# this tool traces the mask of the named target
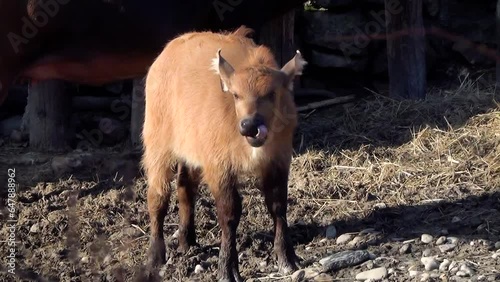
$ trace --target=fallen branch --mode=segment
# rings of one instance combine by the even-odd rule
[[[298,107],[297,110],[299,112],[307,111],[319,108],[348,102],[355,99],[356,95],[348,95],[346,96],[339,97],[332,99],[326,100],[318,102],[311,103],[301,107]]]
[[[305,88],[301,88],[294,91],[294,95],[295,97],[314,96],[314,95],[327,97],[332,98],[336,98],[340,96],[334,93],[334,92],[322,89]]]

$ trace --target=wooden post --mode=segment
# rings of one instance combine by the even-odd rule
[[[58,80],[46,80],[31,85],[29,89],[28,104],[27,108],[28,112],[29,126],[29,143],[31,148],[35,150],[49,152],[60,152],[68,150],[69,129],[71,108],[71,98],[66,91],[66,86],[65,82]]]
[[[293,10],[280,17],[273,19],[264,25],[260,33],[259,42],[271,48],[279,65],[282,66],[294,56],[297,49],[294,35],[295,11]]]
[[[390,86],[390,96],[395,98],[414,99],[423,99],[426,95],[426,73],[425,50],[425,34],[422,16],[422,0],[401,0],[399,5],[394,5],[394,0],[385,0],[387,35],[387,41],[388,63]]]
[[[142,143],[141,137],[144,120],[145,102],[144,81],[144,77],[134,79],[133,84],[132,98],[131,113],[131,129],[130,127],[132,146],[135,147],[141,147]]]

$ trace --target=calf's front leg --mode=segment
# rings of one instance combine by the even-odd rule
[[[288,178],[289,172],[289,165],[283,165],[273,164],[263,169],[262,174],[262,190],[265,198],[265,202],[273,220],[274,224],[274,251],[278,260],[278,268],[280,273],[287,274],[298,269],[296,262],[296,256],[289,235],[286,215],[287,211]]]
[[[226,282],[243,282],[239,272],[237,251],[236,246],[236,233],[239,223],[242,211],[242,205],[240,196],[237,190],[235,176],[227,176],[211,175],[206,172],[207,182],[212,193],[215,199],[217,212],[217,217],[222,233],[221,243],[220,247],[218,267],[218,280]]]

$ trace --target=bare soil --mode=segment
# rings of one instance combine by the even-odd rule
[[[301,116],[289,185],[289,222],[295,247],[303,268],[312,267],[323,257],[347,249],[367,249],[378,258],[361,265],[327,273],[326,281],[353,281],[356,274],[373,267],[384,266],[391,270],[385,281],[421,281],[408,275],[410,270],[425,272],[420,259],[424,252],[454,261],[468,263],[475,272],[471,277],[459,278],[447,272],[432,271],[442,276],[433,281],[494,281],[500,279],[500,258],[494,258],[495,243],[500,241],[500,116],[499,95],[488,89],[480,89],[472,81],[466,81],[456,89],[432,91],[425,102],[398,102],[379,95],[352,103],[306,113]],[[122,148],[97,148],[89,152],[78,152],[57,156],[31,152],[20,144],[7,143],[0,147],[0,182],[7,183],[7,168],[15,168],[17,184],[16,275],[8,274],[7,264],[2,262],[0,281],[144,281],[145,262],[149,230],[146,203],[146,184],[137,167],[140,152],[127,152]],[[164,230],[168,248],[169,261],[161,271],[163,281],[215,281],[220,230],[217,224],[213,200],[206,189],[201,188],[196,210],[196,228],[199,246],[182,255],[176,252],[177,241],[172,236],[176,230],[178,221],[175,192]],[[272,222],[258,191],[249,179],[241,188],[244,211],[238,231],[238,244],[241,274],[246,279],[257,281],[291,280],[277,275],[272,250]],[[325,229],[334,224],[338,235],[349,233],[359,236],[359,243],[337,244],[335,239],[325,239]],[[458,244],[451,252],[441,253],[435,242],[440,235],[458,237]],[[0,252],[4,262],[10,249],[4,241],[10,234],[4,223],[0,232]],[[419,240],[424,233],[434,236],[434,241],[426,245]],[[411,244],[410,252],[401,254],[399,250],[403,244]],[[4,222],[8,219],[9,212],[5,206],[0,212]],[[199,275],[193,272],[198,263],[205,269]],[[3,189],[0,194],[6,205],[7,190]]]

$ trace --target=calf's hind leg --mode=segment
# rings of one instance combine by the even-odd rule
[[[147,203],[150,220],[151,238],[148,259],[148,264],[153,267],[166,263],[166,248],[163,233],[164,220],[168,210],[171,191],[170,186],[170,182],[173,176],[173,172],[170,167],[169,162],[169,158],[165,156],[161,157],[157,155],[153,158],[149,157],[151,156],[146,149],[146,153],[143,162],[146,174],[148,186],[147,195]]]
[[[195,209],[195,200],[197,191],[200,181],[199,171],[194,168],[189,167],[183,163],[179,163],[178,168],[177,186],[179,206],[179,216],[180,220],[179,225],[179,250],[182,252],[186,252],[190,246],[196,245],[195,222],[194,223]]]

